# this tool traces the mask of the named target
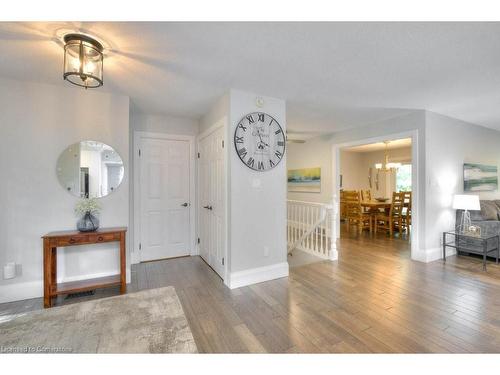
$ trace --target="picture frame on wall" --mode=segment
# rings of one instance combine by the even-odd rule
[[[488,165],[472,163],[464,163],[463,167],[464,189],[465,192],[492,191],[498,190],[498,170],[497,166],[493,165]]]
[[[321,193],[321,169],[322,168],[318,167],[311,168],[293,169],[288,170],[287,179],[288,192]]]

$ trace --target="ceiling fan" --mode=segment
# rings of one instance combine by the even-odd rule
[[[290,133],[287,130],[286,133],[286,141],[287,143],[291,143],[302,144],[306,142],[304,139],[290,139],[288,135]],[[294,132],[290,132],[291,134],[295,134],[297,135],[300,133]]]

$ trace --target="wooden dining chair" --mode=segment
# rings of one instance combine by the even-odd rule
[[[412,192],[410,191],[405,191],[407,192],[402,192],[403,196],[403,203],[404,203],[402,219],[402,225],[403,229],[408,233],[406,234],[410,234],[411,223],[412,207]]]
[[[346,219],[345,200],[345,192],[344,190],[340,190],[340,198],[339,202],[340,216],[340,220],[343,221]]]
[[[371,194],[371,190],[367,189],[369,190],[362,190],[360,191],[361,195],[361,200],[364,201],[371,201],[372,199]]]
[[[400,193],[394,192],[389,212],[381,212],[375,215],[374,222],[374,230],[376,234],[379,229],[387,231],[392,238],[395,230],[402,231],[402,221],[404,202],[404,196]]]
[[[372,232],[372,215],[363,211],[361,204],[361,197],[359,192],[355,191],[353,192],[346,192],[345,198],[346,212],[346,216],[349,232],[351,226],[356,226],[358,234],[361,234],[364,229],[368,229],[371,234]]]

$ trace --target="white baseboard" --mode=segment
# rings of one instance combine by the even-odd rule
[[[0,303],[12,302],[13,301],[23,300],[42,297],[43,295],[43,281],[32,281],[28,282],[16,283],[12,284],[0,285]]]
[[[43,281],[32,281],[28,282],[24,282],[0,285],[0,303],[3,303],[16,301],[43,297]],[[110,276],[116,274],[116,272],[109,273],[104,273],[78,276],[61,279],[58,279],[58,282],[65,282],[76,281],[93,278]],[[126,269],[126,282],[130,284],[131,278],[130,269]]]
[[[267,281],[279,278],[287,277],[289,274],[289,267],[287,262],[286,262],[276,264],[242,271],[234,272],[229,274],[228,281],[226,285],[231,289],[239,288],[245,286]]]
[[[295,248],[297,249],[311,255],[316,256],[323,259],[333,261],[338,259],[338,252],[335,247],[329,251],[329,255],[327,255],[319,254],[304,247],[300,245]]]
[[[131,251],[130,256],[130,261],[131,265],[140,263],[140,259],[138,251]]]
[[[442,247],[435,247],[437,248],[424,249],[420,249],[417,253],[412,255],[412,259],[418,261],[426,263],[432,262],[436,260],[443,259]],[[446,251],[446,256],[452,256],[456,254],[456,250],[449,247]]]

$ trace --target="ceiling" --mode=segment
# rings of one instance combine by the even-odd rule
[[[343,151],[363,153],[367,152],[380,151],[385,150],[386,145],[382,142],[377,142],[379,143],[374,143],[363,145],[344,148]],[[387,146],[388,150],[394,149],[411,147],[412,141],[411,143],[411,138],[406,138],[404,139],[390,140]]]
[[[196,118],[202,116],[225,91],[233,88],[286,99],[289,131],[321,133],[360,126],[403,114],[415,109],[426,109],[500,130],[500,70],[500,23],[262,23],[96,22],[92,23],[0,23],[0,77],[68,85],[62,79],[62,46],[58,38],[64,32],[78,30],[92,34],[104,41],[108,48],[104,71],[105,85],[100,90],[123,93],[130,97],[134,107],[148,113],[167,114]]]

